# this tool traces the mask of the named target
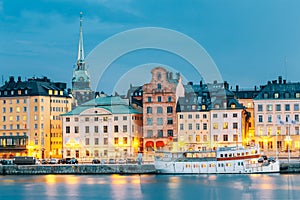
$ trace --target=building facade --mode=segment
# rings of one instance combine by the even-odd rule
[[[85,103],[62,116],[63,120],[64,152],[64,157],[74,157],[82,161],[90,162],[94,158],[120,158],[135,157],[142,147],[142,113],[139,112],[130,107],[126,101],[117,96],[112,97],[99,97]]]
[[[175,137],[177,140],[177,131],[176,108],[176,102],[177,98],[176,93],[176,88],[180,77],[177,73],[177,78],[173,79],[172,73],[161,67],[157,67],[152,69],[152,78],[150,83],[144,84],[142,88],[143,92],[143,122],[144,144],[144,152],[150,154],[155,150],[163,149],[170,150],[173,148],[173,144]]]
[[[62,127],[60,118],[60,114],[70,111],[71,105],[71,98],[65,90],[66,88],[66,83],[52,82],[47,78],[31,78],[26,81],[22,81],[20,76],[17,81],[12,77],[10,77],[9,81],[0,87],[0,104],[1,108],[0,133],[0,157],[6,158],[14,156],[26,155],[35,156],[38,158],[46,158],[53,157],[60,158],[62,154]]]
[[[300,112],[299,108],[300,102],[300,83],[288,83],[279,76],[278,80],[269,81],[267,85],[261,87],[260,92],[254,100],[255,124],[256,122],[255,131],[256,144],[258,142],[262,150],[269,151],[287,152],[288,150],[300,152],[299,118]]]

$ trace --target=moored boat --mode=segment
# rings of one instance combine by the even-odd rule
[[[240,174],[263,173],[275,173],[280,171],[280,167],[279,160],[272,157],[268,158],[266,155],[262,155],[258,146],[246,148],[238,146],[232,147],[220,147],[215,150],[205,151],[197,151],[175,152],[165,152],[161,151],[155,153],[155,162],[154,160],[155,167],[158,173],[185,174],[225,174],[227,173],[232,174],[236,173]]]

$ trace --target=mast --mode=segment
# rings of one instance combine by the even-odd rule
[[[83,22],[82,17],[83,13],[81,11],[80,13],[80,33],[79,38],[78,49],[77,66],[77,70],[85,70],[85,66],[84,53],[83,38],[82,27],[82,20]]]

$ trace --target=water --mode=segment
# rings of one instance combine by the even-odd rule
[[[286,199],[300,199],[300,174],[285,175],[279,174],[264,174],[242,175],[184,175],[180,176],[168,175],[130,175],[126,176],[118,175],[65,175],[11,176],[0,176],[0,200],[19,200],[17,199],[28,200],[43,199],[50,200],[55,199],[68,200],[85,199],[83,200],[94,199],[116,200],[139,199],[151,200],[170,199],[179,200],[206,199],[212,199],[216,200],[221,199],[254,199],[252,200],[265,199],[279,200]]]

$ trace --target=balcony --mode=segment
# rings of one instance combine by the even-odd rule
[[[9,151],[24,150],[26,150],[26,145],[0,145],[0,151],[4,151],[2,150]]]

